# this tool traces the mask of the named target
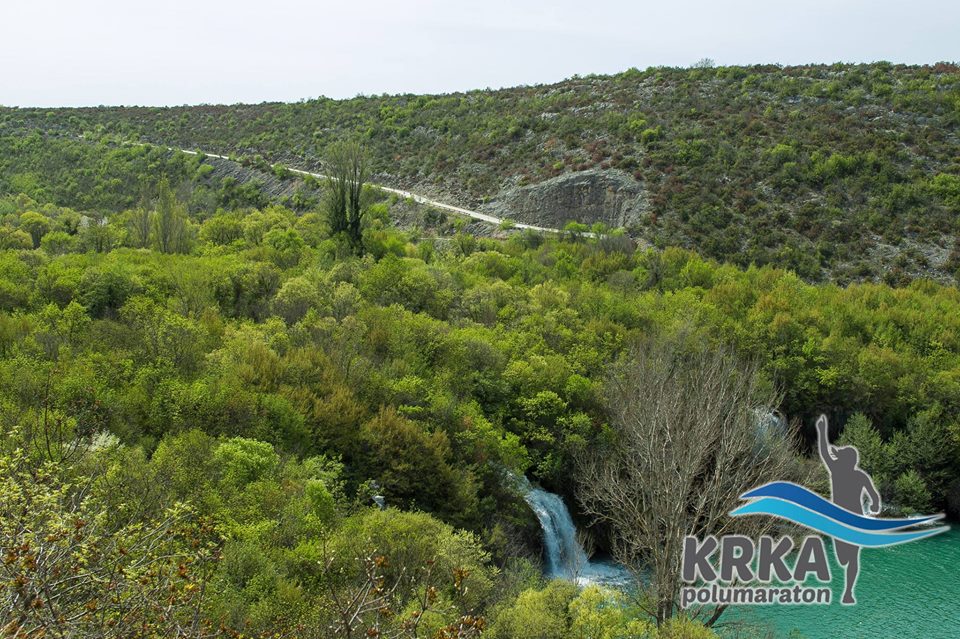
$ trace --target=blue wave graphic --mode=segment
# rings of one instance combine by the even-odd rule
[[[840,507],[802,486],[791,482],[776,481],[752,490],[741,495],[741,499],[750,499],[758,497],[772,497],[799,505],[847,525],[858,529],[879,531],[900,529],[934,521],[943,517],[942,514],[902,519],[881,519],[863,516]]]
[[[838,540],[865,547],[885,547],[929,537],[946,531],[950,527],[944,526],[915,532],[885,533],[874,533],[850,527],[816,512],[788,501],[772,497],[762,497],[731,511],[730,515],[735,516],[754,514],[770,515],[797,523],[817,532],[831,536]]]

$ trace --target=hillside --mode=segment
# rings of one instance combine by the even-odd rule
[[[631,70],[614,76],[576,77],[557,84],[432,96],[404,95],[249,105],[158,108],[0,109],[0,136],[22,137],[28,132],[105,141],[136,140],[270,160],[304,168],[318,167],[328,144],[346,136],[358,136],[367,144],[378,179],[520,221],[560,227],[570,219],[625,227],[634,238],[658,246],[679,245],[737,265],[768,264],[791,268],[807,280],[884,280],[895,285],[921,275],[950,283],[960,266],[960,153],[960,71],[955,65],[903,66],[878,63],[869,65],[777,66]],[[0,173],[0,191],[9,190],[15,166]]]
[[[556,85],[433,97],[400,96],[225,107],[0,110],[0,549],[0,635],[70,637],[556,639],[590,636],[657,639],[798,638],[796,619],[744,619],[723,607],[681,611],[676,560],[655,561],[662,549],[680,550],[685,531],[748,532],[722,519],[751,487],[789,480],[832,495],[816,444],[857,447],[860,469],[872,476],[885,517],[941,512],[960,520],[960,288],[957,68],[862,67],[659,70],[571,80]],[[889,598],[863,587],[864,598],[917,633],[936,637],[954,611],[956,531],[917,554],[872,554],[869,572],[889,579]],[[434,200],[288,170],[318,167],[332,140],[364,138],[377,182],[436,196]],[[511,220],[563,228],[570,219],[594,223],[598,233],[520,229]],[[863,629],[864,610],[844,606],[846,623]],[[572,580],[614,572],[622,579],[585,585]],[[595,488],[610,485],[617,503],[598,504]],[[352,221],[335,205],[348,187]],[[470,206],[466,218],[442,202]],[[831,428],[813,433],[822,414]]]

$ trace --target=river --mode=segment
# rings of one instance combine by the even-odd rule
[[[838,603],[842,589],[842,569],[833,560],[832,548],[829,552],[833,581],[833,603],[828,606],[757,606],[730,611],[723,616],[722,623],[740,620],[772,630],[776,638],[800,635],[806,639],[876,639],[880,638],[913,639],[960,639],[960,528],[955,523],[950,531],[928,539],[886,548],[861,550],[861,570],[856,589],[857,605],[845,606]],[[723,634],[736,635],[729,630]]]
[[[960,525],[953,524],[950,531],[927,539],[886,548],[861,549],[861,570],[856,589],[857,605],[845,607],[839,603],[843,584],[843,569],[835,562],[831,546],[828,550],[832,577],[833,603],[828,606],[798,606],[776,605],[740,607],[726,611],[717,630],[725,638],[766,636],[795,639],[960,639]],[[540,521],[544,536],[545,572],[548,577],[620,587],[629,582],[629,573],[614,562],[589,559],[577,538],[576,528],[565,504],[559,496],[534,487],[523,477],[511,476]],[[812,577],[808,585],[820,585]],[[739,634],[745,624],[749,631]]]

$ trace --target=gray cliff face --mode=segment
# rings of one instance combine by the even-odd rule
[[[637,223],[650,208],[643,185],[627,173],[617,170],[593,169],[564,175],[533,185],[515,188],[504,191],[479,208],[484,212],[518,222],[553,228],[562,228],[569,220],[591,224],[598,221],[603,222],[613,228],[630,226]]]

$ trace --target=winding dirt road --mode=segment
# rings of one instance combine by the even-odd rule
[[[418,203],[430,206],[481,221],[500,226],[505,219],[487,214],[444,203],[419,194],[378,184],[368,183],[368,185],[379,190],[397,195],[404,198],[409,198]],[[535,226],[517,222],[512,222],[513,228],[560,234],[562,229]],[[172,151],[178,151],[192,155],[200,155],[227,160],[231,159],[221,155],[199,151],[166,147]],[[326,175],[293,168],[283,165],[286,169],[295,174],[312,176],[317,178],[326,179]],[[594,233],[582,233],[583,236],[592,237]],[[271,168],[278,165],[271,164]]]

